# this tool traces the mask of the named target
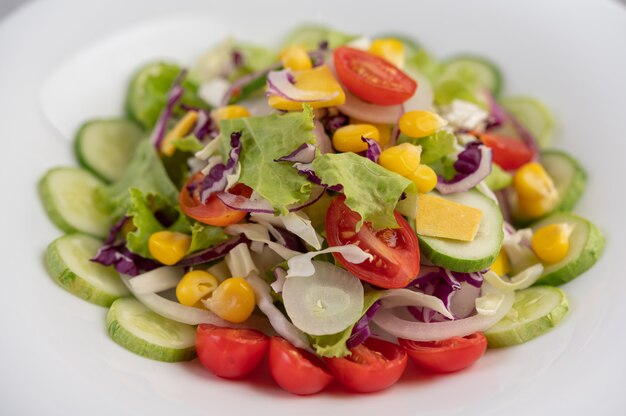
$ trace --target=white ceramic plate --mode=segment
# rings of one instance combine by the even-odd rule
[[[273,415],[282,414],[340,415],[539,414],[623,414],[626,402],[622,389],[626,378],[626,339],[621,257],[626,254],[623,175],[626,150],[626,47],[626,8],[610,1],[413,1],[404,5],[398,1],[371,2],[265,2],[242,1],[212,5],[205,1],[156,0],[135,2],[117,0],[97,3],[75,1],[35,2],[0,23],[0,111],[1,255],[2,259],[0,365],[0,415],[158,415],[191,414]],[[299,398],[280,391],[263,374],[250,381],[232,382],[214,378],[197,363],[167,364],[144,359],[122,349],[107,338],[104,323],[105,309],[84,302],[58,288],[45,273],[42,260],[46,244],[60,234],[43,214],[35,190],[36,182],[48,167],[74,164],[70,140],[82,119],[121,114],[126,80],[133,68],[150,59],[168,58],[187,63],[212,44],[229,35],[262,43],[273,42],[301,20],[319,22],[357,33],[399,31],[412,34],[440,58],[459,52],[484,54],[499,64],[506,78],[506,93],[537,96],[552,109],[559,123],[557,145],[577,156],[590,172],[589,187],[576,212],[595,221],[607,235],[607,248],[601,261],[583,277],[563,287],[571,298],[572,312],[556,330],[525,345],[491,352],[468,371],[441,377],[426,375],[410,367],[402,381],[387,392],[365,396],[347,395],[335,389],[315,397]]]

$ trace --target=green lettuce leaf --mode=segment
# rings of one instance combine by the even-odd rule
[[[505,171],[496,164],[492,162],[492,168],[491,172],[484,180],[486,185],[493,191],[497,191],[501,189],[505,188],[512,184],[513,176],[509,173]]]
[[[238,182],[246,184],[271,203],[275,210],[282,214],[286,214],[288,205],[306,201],[310,195],[311,183],[288,162],[275,162],[276,159],[289,154],[304,143],[315,143],[315,137],[312,131],[313,127],[313,115],[311,107],[305,106],[304,112],[294,112],[281,115],[275,114],[267,116],[222,120],[220,124],[222,157],[227,160],[230,149],[230,137],[233,132],[241,132],[241,141],[242,147],[239,161],[241,165],[241,174]]]
[[[421,48],[412,56],[408,56],[406,63],[407,67],[411,67],[418,70],[418,71],[429,79],[429,81],[434,82],[440,74],[442,70],[443,65],[435,60],[425,49]]]
[[[324,26],[311,24],[297,26],[299,27],[288,34],[283,43],[283,47],[292,46],[300,46],[308,50],[318,49],[321,42],[328,42],[328,47],[332,49],[345,44],[357,38],[357,36],[333,30]]]
[[[155,149],[150,141],[146,140],[138,144],[133,157],[122,178],[110,185],[104,186],[97,190],[96,196],[101,206],[114,218],[119,218],[127,212],[130,207],[131,201],[130,188],[136,188],[144,194],[154,194],[165,200],[170,206],[176,206],[179,192],[170,179]]]
[[[176,231],[184,233],[189,233],[191,227],[186,217],[178,209],[175,204],[173,207],[167,200],[158,194],[144,193],[135,187],[129,190],[131,205],[126,215],[131,217],[135,230],[127,234],[127,246],[129,250],[144,257],[153,258],[149,250],[148,242],[151,235],[156,232],[165,230]],[[171,226],[166,228],[159,222],[154,213],[158,211],[162,211],[167,212],[168,216],[176,215],[176,220]]]
[[[191,229],[192,235],[191,245],[188,251],[188,254],[203,250],[216,245],[228,239],[230,237],[224,232],[223,228],[204,224],[196,222]]]
[[[433,163],[449,154],[451,154],[454,150],[455,137],[453,133],[445,130],[441,130],[431,135],[417,139],[409,137],[401,133],[396,142],[399,144],[407,142],[415,145],[419,145],[422,147],[421,158],[421,163],[428,164]]]
[[[341,184],[346,198],[346,205],[360,214],[361,220],[357,227],[358,229],[363,222],[371,222],[375,229],[398,228],[394,215],[394,209],[403,192],[407,189],[412,192],[416,192],[414,182],[388,170],[364,157],[351,152],[336,154],[325,154],[317,156],[312,164],[312,168],[324,184],[331,186]]]
[[[346,345],[346,343],[352,333],[355,323],[347,328],[343,331],[336,334],[317,336],[310,336],[312,346],[316,349],[317,354],[324,357],[343,357],[348,356],[351,354]],[[382,293],[381,291],[369,291],[364,294],[364,303],[361,318],[365,313],[380,297]]]
[[[203,149],[205,145],[202,145],[196,136],[192,134],[189,135],[182,138],[178,138],[174,139],[171,143],[174,148],[182,152],[186,152],[195,153]]]

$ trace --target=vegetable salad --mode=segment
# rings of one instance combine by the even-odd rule
[[[547,108],[534,98],[505,96],[504,79],[495,64],[482,57],[464,55],[438,60],[407,36],[360,37],[317,26],[304,26],[294,31],[275,49],[227,39],[186,68],[171,62],[148,63],[129,78],[125,117],[85,121],[76,134],[75,151],[80,167],[60,167],[48,171],[38,184],[42,201],[51,221],[67,234],[49,244],[46,259],[50,274],[71,293],[109,309],[106,326],[113,341],[144,357],[169,362],[195,359],[214,374],[227,378],[243,378],[267,361],[272,377],[283,390],[300,395],[317,394],[335,380],[351,391],[366,393],[388,388],[400,379],[409,359],[432,372],[456,372],[473,364],[490,348],[506,347],[530,341],[558,324],[568,313],[567,295],[558,287],[582,274],[596,262],[604,247],[604,235],[589,221],[571,212],[585,189],[586,171],[565,151],[549,149],[554,121]]]

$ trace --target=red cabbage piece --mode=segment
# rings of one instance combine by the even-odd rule
[[[290,162],[305,163],[309,163],[313,162],[315,156],[316,150],[316,146],[308,143],[303,143],[295,150],[288,155],[279,158],[274,161],[276,162],[283,161]]]
[[[287,248],[301,253],[306,253],[307,251],[306,247],[300,238],[295,234],[281,227],[273,226],[280,235],[283,241],[278,242],[283,245]]]
[[[354,348],[361,344],[371,336],[371,330],[369,325],[375,314],[381,306],[381,302],[376,300],[354,326],[352,332],[350,336],[346,342],[346,346],[350,349]]]
[[[477,185],[486,177],[491,173],[492,165],[492,151],[479,141],[474,141],[467,144],[464,150],[460,152],[453,166],[458,173],[451,179],[447,180],[441,176],[438,177],[437,190],[443,194],[448,194],[466,191]]]
[[[103,246],[98,251],[91,261],[99,263],[106,266],[113,266],[120,273],[132,276],[136,276],[140,274],[155,269],[161,265],[156,261],[143,257],[131,252],[126,246],[126,242],[123,238],[119,238],[119,234],[128,217],[122,217],[119,221],[112,226]]]
[[[237,235],[217,245],[191,255],[182,259],[177,265],[185,267],[198,265],[210,262],[221,258],[230,252],[233,248],[242,243],[250,244],[250,240],[242,235]]]
[[[182,98],[184,93],[184,89],[181,84],[186,76],[187,71],[184,68],[175,79],[169,92],[168,92],[166,104],[160,115],[152,132],[151,141],[157,149],[160,149],[163,140],[166,134],[168,122],[170,121],[175,107]]]
[[[368,138],[362,137],[362,141],[367,142],[368,149],[364,152],[364,156],[371,160],[372,162],[377,163],[379,158],[382,151],[381,147],[378,142],[372,139]]]
[[[329,136],[333,137],[332,136],[337,129],[344,126],[348,125],[350,121],[348,116],[340,112],[334,115],[329,115],[331,114],[325,116],[320,120],[325,129]]]
[[[200,198],[202,203],[206,203],[212,193],[224,191],[227,184],[227,176],[231,174],[235,171],[241,151],[241,132],[233,132],[231,135],[231,150],[226,164],[222,163],[216,164],[204,178],[200,184]]]
[[[311,182],[315,184],[323,187],[329,190],[337,192],[343,192],[343,186],[338,184],[339,185],[328,186],[330,185],[323,184],[321,179],[317,176],[312,168],[310,163],[305,164],[303,163],[295,163],[294,166],[299,172],[301,174],[305,175],[307,179]]]

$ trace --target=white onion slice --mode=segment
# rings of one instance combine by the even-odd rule
[[[308,217],[302,212],[290,212],[289,214],[277,216],[271,214],[259,213],[253,213],[251,216],[251,220],[263,225],[269,224],[274,226],[278,226],[284,228],[297,236],[317,250],[321,249],[323,238],[317,233]],[[273,235],[279,241],[280,241],[277,235]]]
[[[434,101],[434,92],[431,83],[424,75],[408,66],[404,71],[417,82],[418,87],[414,95],[403,103],[405,112],[416,110],[432,110]]]
[[[130,283],[133,278],[125,275],[121,275],[122,280],[137,299],[143,304],[157,314],[169,319],[179,322],[191,325],[206,324],[211,324],[222,327],[243,328],[250,328],[264,331],[268,328],[264,318],[256,315],[251,316],[247,321],[241,324],[235,324],[222,319],[210,311],[183,305],[160,296],[154,293],[136,293]]]
[[[296,347],[312,352],[307,336],[290,322],[274,304],[269,284],[252,272],[247,278],[255,293],[257,305],[262,312],[266,315],[269,320],[271,325],[276,332]]]
[[[349,263],[359,264],[367,260],[372,260],[373,256],[354,244],[350,244],[348,245],[330,247],[326,249],[313,252],[309,252],[302,254],[298,252],[298,255],[288,259],[288,265],[289,269],[286,277],[289,278],[296,276],[301,277],[305,277],[313,275],[316,272],[312,260],[317,255],[329,253],[340,253]]]
[[[461,288],[455,292],[450,301],[450,310],[456,319],[463,319],[473,314],[475,310],[475,301],[480,295],[482,289],[466,282],[461,282]]]
[[[384,292],[380,298],[383,308],[387,309],[404,306],[426,307],[440,313],[450,319],[454,318],[445,306],[442,300],[434,296],[408,289],[391,289]]]
[[[225,257],[224,259],[230,271],[231,276],[244,277],[244,278],[253,272],[259,272],[259,271],[251,257],[251,256],[247,243],[241,243],[233,248]]]
[[[344,104],[338,106],[339,110],[351,117],[366,121],[373,123],[388,124],[395,124],[403,112],[403,106],[401,105],[382,106],[368,103],[358,98],[347,91],[345,91],[346,99]]]
[[[329,153],[333,153],[333,149],[331,140],[327,134],[322,124],[315,118],[313,122],[314,126],[313,132],[316,138],[316,144],[319,150],[322,154]]]
[[[527,268],[514,276],[511,277],[509,281],[505,280],[504,278],[499,276],[494,272],[490,270],[483,275],[485,280],[494,287],[502,291],[509,292],[525,289],[534,284],[542,275],[544,268],[542,264],[538,263]]]
[[[331,92],[317,91],[308,91],[297,88],[292,81],[294,78],[293,72],[289,69],[284,69],[279,71],[270,71],[267,76],[267,82],[268,86],[267,93],[269,95],[277,95],[291,101],[300,102],[306,102],[329,101],[337,97],[339,93],[338,91]]]
[[[160,267],[132,278],[128,282],[133,289],[134,293],[142,294],[151,293],[157,293],[176,287],[178,283],[184,274],[184,268],[180,267]]]
[[[258,199],[248,198],[226,192],[218,192],[216,195],[224,204],[233,209],[241,211],[273,214],[275,211],[272,205],[266,199]],[[287,207],[289,212],[297,211],[310,205],[311,205],[321,198],[324,193],[324,187],[314,186],[311,190],[310,196],[308,200],[304,202],[291,205]]]
[[[302,254],[298,252],[287,248],[277,243],[270,240],[268,230],[260,224],[253,224],[249,223],[247,224],[236,224],[225,227],[225,233],[232,235],[243,234],[250,240],[254,242],[260,242],[265,244],[283,258],[287,260],[293,257]]]
[[[286,278],[282,290],[283,302],[287,313],[294,325],[306,333],[313,335],[329,335],[339,333],[360,319],[362,314],[364,293],[363,286],[359,279],[344,269],[335,266],[327,262],[313,261],[314,272],[312,276],[302,276]]]
[[[391,335],[401,338],[418,341],[435,341],[444,340],[456,336],[466,336],[479,331],[484,331],[492,326],[504,317],[510,310],[514,302],[514,293],[511,292],[504,294],[503,299],[498,308],[492,315],[488,316],[478,314],[467,318],[452,321],[425,323],[405,320],[395,315],[393,309],[383,309],[378,311],[373,320],[379,326]]]

